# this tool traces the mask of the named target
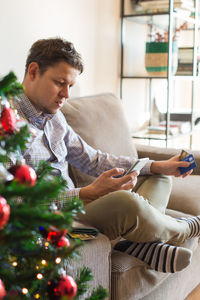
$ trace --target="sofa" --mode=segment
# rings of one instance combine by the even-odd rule
[[[92,270],[94,278],[91,282],[90,290],[99,285],[105,286],[109,294],[109,299],[114,300],[185,300],[195,300],[200,299],[200,247],[198,238],[191,239],[184,245],[193,251],[192,261],[190,265],[182,271],[172,274],[156,272],[139,260],[127,254],[112,250],[113,246],[116,241],[111,241],[104,235],[100,233],[97,239],[85,242],[85,246],[80,249],[82,259],[74,260],[68,263],[68,270],[74,275],[79,267],[83,265],[87,266]],[[123,155],[143,157],[149,157],[155,160],[165,160],[176,154],[180,153],[181,149],[168,149],[134,144],[127,123],[123,109],[122,101],[118,99],[115,95],[108,93],[96,95],[71,99],[66,102],[62,109],[62,111],[68,122],[80,136],[92,146],[101,150],[118,155]],[[193,171],[193,175],[186,178],[173,178],[173,188],[166,213],[176,217],[183,216],[187,214],[194,215],[200,214],[200,201],[199,197],[200,175],[200,154],[196,151],[189,151],[194,154],[198,167]],[[74,167],[70,166],[69,171],[77,187],[84,186],[92,182],[94,178],[82,173]],[[83,300],[88,295],[84,295]]]

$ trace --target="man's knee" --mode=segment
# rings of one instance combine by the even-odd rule
[[[170,176],[165,175],[161,174],[157,175],[152,175],[159,178],[159,180],[163,181],[165,184],[169,186],[169,190],[170,189],[172,188],[173,180],[172,182],[172,177]]]
[[[114,192],[113,196],[113,206],[120,208],[120,214],[122,215],[137,214],[141,207],[141,198],[143,202],[144,201],[146,201],[143,198],[136,193],[128,191],[122,190],[120,191]]]

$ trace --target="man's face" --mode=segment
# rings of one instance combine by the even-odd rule
[[[58,109],[62,107],[66,99],[69,98],[69,91],[70,87],[74,85],[76,77],[80,72],[65,62],[59,62],[53,66],[48,68],[41,76],[38,65],[36,63],[32,63],[33,72],[31,74],[31,65],[29,71],[32,84],[31,92],[27,95],[32,103],[33,103],[38,110],[49,113],[56,113]],[[25,94],[26,92],[26,84],[25,86]]]

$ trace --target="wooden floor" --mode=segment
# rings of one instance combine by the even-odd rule
[[[200,285],[198,285],[193,291],[185,300],[200,300]]]

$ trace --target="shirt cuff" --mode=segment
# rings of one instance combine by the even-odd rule
[[[149,160],[141,170],[140,173],[140,175],[152,175],[151,170],[150,172],[150,168],[153,161],[154,163],[154,160]]]

